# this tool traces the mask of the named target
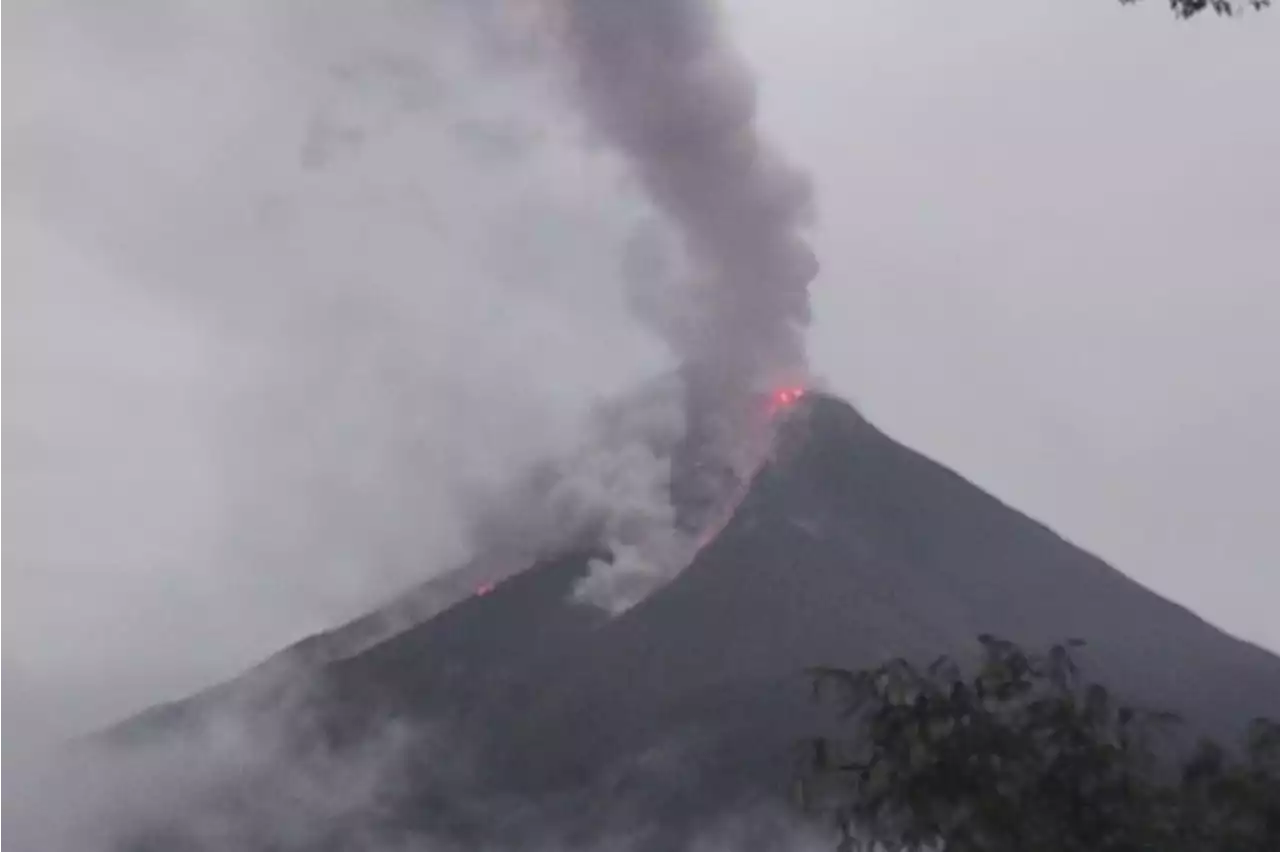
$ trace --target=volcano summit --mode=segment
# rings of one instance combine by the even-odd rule
[[[963,658],[977,634],[988,631],[1031,646],[1075,636],[1087,640],[1086,665],[1130,701],[1179,711],[1196,728],[1220,735],[1280,706],[1280,658],[1228,635],[1157,595],[941,466],[893,441],[841,400],[809,392],[789,400],[771,452],[729,520],[674,579],[619,616],[574,601],[574,587],[602,551],[588,545],[520,565],[517,556],[486,556],[358,622],[299,644],[243,678],[135,718],[104,735],[115,754],[186,741],[204,741],[233,707],[244,727],[277,732],[280,760],[306,763],[319,750],[340,767],[389,728],[432,733],[395,746],[395,770],[366,805],[314,817],[303,834],[283,834],[260,800],[280,793],[278,784],[242,771],[201,787],[200,807],[152,815],[132,836],[165,838],[165,848],[210,848],[195,827],[233,826],[237,848],[347,849],[359,838],[427,837],[442,842],[523,844],[533,835],[588,840],[624,825],[632,838],[670,849],[724,815],[787,800],[795,742],[824,724],[811,706],[802,671],[812,665],[859,666],[894,655],[925,659],[944,652]]]

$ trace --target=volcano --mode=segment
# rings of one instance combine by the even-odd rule
[[[435,757],[408,758],[391,791],[366,813],[343,816],[349,825],[299,848],[342,848],[353,820],[365,831],[444,837],[461,844],[528,838],[533,826],[555,825],[580,838],[621,823],[646,826],[655,848],[672,848],[720,815],[788,797],[797,738],[817,734],[829,721],[811,702],[803,670],[813,665],[860,666],[897,656],[926,660],[945,652],[964,659],[984,631],[1033,647],[1072,637],[1085,639],[1085,670],[1131,701],[1179,712],[1198,730],[1232,737],[1250,717],[1280,710],[1280,658],[1224,633],[1147,589],[946,469],[887,437],[848,404],[818,393],[790,397],[770,455],[730,518],[682,574],[616,617],[573,600],[573,586],[600,553],[589,547],[528,563],[518,554],[489,555],[358,622],[306,641],[242,678],[181,702],[151,710],[106,734],[113,742],[134,744],[177,735],[230,704],[251,705],[259,716],[285,713],[283,725],[307,729],[296,741],[348,753],[388,722],[432,729],[467,754],[465,779],[442,772]],[[302,672],[309,685],[304,702],[287,698],[286,674]],[[290,848],[277,837],[263,846]]]

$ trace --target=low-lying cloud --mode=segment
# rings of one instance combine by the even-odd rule
[[[621,259],[638,233],[654,230],[655,214],[612,153],[587,143],[579,118],[539,59],[539,32],[503,4],[299,3],[142,4],[126,7],[62,0],[21,10],[12,23],[22,35],[6,60],[23,72],[6,109],[6,146],[15,179],[5,185],[5,223],[9,227],[5,391],[10,407],[6,562],[11,604],[5,624],[5,672],[13,742],[49,741],[234,673],[278,646],[354,615],[463,559],[470,550],[474,493],[494,493],[537,461],[581,445],[583,417],[600,400],[670,367],[670,355],[633,318]]]
[[[139,839],[162,846],[177,837],[201,850],[330,842],[322,832],[378,810],[409,756],[436,756],[455,773],[466,757],[428,732],[386,725],[376,737],[339,752],[305,741],[305,713],[293,705],[265,716],[236,700],[174,736],[123,749],[97,741],[49,751],[68,736],[231,675],[277,647],[348,618],[460,563],[492,534],[542,548],[585,535],[608,551],[576,589],[579,600],[619,612],[674,575],[696,544],[671,503],[672,459],[689,426],[690,372],[672,372],[708,315],[688,275],[732,276],[738,262],[715,251],[715,210],[695,211],[654,195],[654,175],[594,94],[567,88],[544,25],[511,3],[158,3],[109,7],[86,0],[59,0],[20,11],[11,61],[22,70],[6,115],[6,152],[18,166],[5,192],[5,219],[18,252],[10,257],[5,436],[18,451],[8,473],[10,610],[5,629],[6,727],[6,840],[32,850],[106,849]],[[782,172],[742,191],[787,221],[755,248],[808,259],[787,229],[804,205],[804,183]],[[788,370],[803,362],[794,346],[803,312],[789,302],[776,335],[761,337]],[[446,841],[357,836],[367,848],[438,848]],[[730,351],[728,306],[706,340]],[[718,350],[703,378],[723,378],[733,359]]]

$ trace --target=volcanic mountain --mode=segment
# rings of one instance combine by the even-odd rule
[[[923,659],[947,652],[962,658],[984,631],[1033,647],[1075,636],[1087,640],[1083,664],[1129,700],[1182,713],[1193,727],[1230,737],[1252,716],[1280,712],[1280,658],[1210,626],[929,459],[890,439],[843,401],[811,392],[793,406],[778,430],[772,454],[755,476],[732,517],[678,577],[617,617],[574,601],[572,587],[596,553],[590,547],[526,565],[512,554],[479,562],[425,586],[384,612],[303,643],[247,676],[189,700],[150,711],[110,732],[114,741],[135,743],[176,733],[237,700],[265,716],[284,707],[306,732],[297,741],[349,752],[387,723],[429,729],[467,755],[464,782],[430,757],[412,758],[374,811],[354,816],[367,832],[426,833],[464,843],[527,837],[531,825],[557,825],[585,837],[619,823],[650,826],[652,841],[663,849],[723,813],[788,796],[796,739],[819,731],[826,717],[811,704],[802,671],[812,665],[860,666],[895,656]],[[273,682],[301,669],[308,675],[305,700]],[[349,834],[332,833],[306,848],[337,848]]]

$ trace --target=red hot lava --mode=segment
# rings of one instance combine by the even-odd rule
[[[700,551],[721,532],[744,497],[755,474],[765,462],[766,453],[762,448],[755,465],[749,474],[742,477],[734,493],[729,500],[718,518],[703,529],[696,542],[696,550]],[[767,401],[767,412],[771,419],[780,413],[790,409],[803,398],[806,392],[804,386],[785,386],[776,389],[769,394]]]
[[[760,457],[750,474],[744,476],[718,518],[714,520],[702,530],[696,541],[696,551],[700,551],[721,532],[744,497],[752,479],[763,463],[765,454],[761,452]],[[804,397],[806,390],[803,386],[795,385],[778,387],[767,395],[767,412],[771,418],[790,409]],[[474,595],[478,597],[491,594],[496,589],[496,582],[486,582],[475,588]]]
[[[771,394],[769,404],[769,413],[773,414],[791,407],[803,397],[805,390],[802,386],[792,386],[777,389]]]

